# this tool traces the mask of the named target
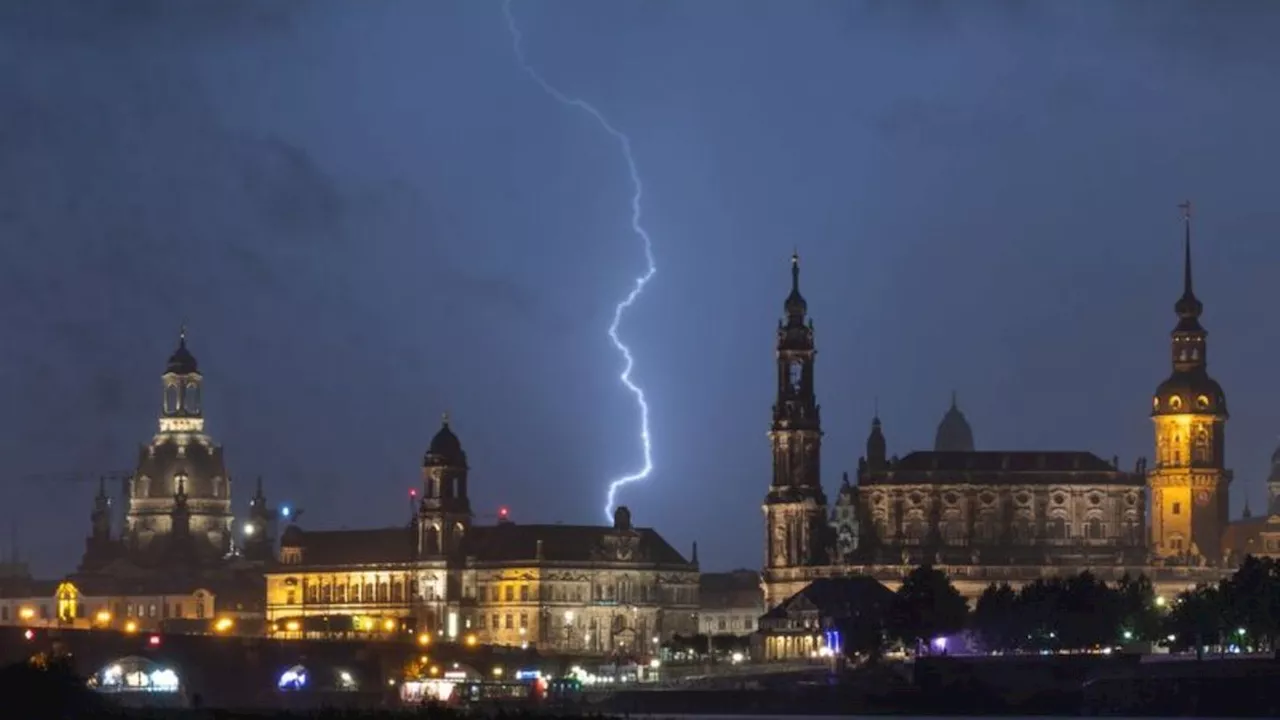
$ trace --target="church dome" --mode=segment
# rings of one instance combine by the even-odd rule
[[[432,439],[428,450],[424,458],[424,466],[435,466],[462,467],[466,465],[466,455],[462,448],[460,441],[450,428],[449,421],[447,415],[443,419],[441,428]]]
[[[185,328],[180,335],[180,342],[178,347],[170,357],[167,364],[166,373],[180,374],[193,374],[198,373],[198,365],[196,359],[188,349],[185,342]]]
[[[936,432],[934,451],[939,452],[975,452],[975,447],[972,429],[964,415],[957,406],[955,394],[953,393],[951,406],[940,423]]]
[[[1219,415],[1226,416],[1228,412],[1224,391],[1217,381],[1210,377],[1203,367],[1185,372],[1176,372],[1158,386],[1153,397],[1153,415],[1173,415],[1186,413]]]

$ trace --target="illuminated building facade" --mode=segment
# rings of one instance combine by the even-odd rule
[[[370,530],[306,531],[293,525],[282,534],[279,564],[267,574],[267,621],[274,632],[287,637],[336,633],[418,634],[424,643],[439,639],[603,653],[648,654],[657,640],[692,632],[698,607],[698,569],[652,529],[633,526],[628,508],[617,508],[613,526],[522,525],[503,518],[495,525],[475,525],[469,501],[467,457],[446,418],[424,457],[422,495],[415,518],[408,527]]]
[[[253,614],[233,610],[217,615],[214,591],[204,588],[191,588],[182,581],[166,585],[156,582],[134,585],[93,579],[83,580],[44,581],[27,578],[11,578],[0,582],[0,625],[41,628],[106,629],[140,632],[180,629],[200,632],[213,631],[218,627],[217,619],[225,619],[220,629],[227,631],[247,618],[253,626]]]
[[[1228,523],[1228,490],[1233,475],[1225,466],[1225,426],[1228,418],[1227,403],[1222,387],[1207,373],[1207,332],[1198,321],[1204,308],[1193,292],[1191,254],[1190,205],[1184,206],[1185,245],[1183,294],[1174,306],[1179,320],[1172,333],[1172,373],[1155,391],[1151,416],[1155,428],[1156,460],[1148,474],[1152,497],[1150,549],[1155,558],[1164,562],[1204,564],[1224,562],[1222,539]]]
[[[728,573],[702,573],[700,580],[699,599],[698,634],[710,636],[742,636],[749,635],[758,629],[758,620],[765,610],[759,572],[752,570],[736,570]]]
[[[993,581],[1016,586],[1040,578],[1089,570],[1105,581],[1145,572],[1164,594],[1221,577],[1232,561],[1223,537],[1253,537],[1249,542],[1266,546],[1261,533],[1276,530],[1272,541],[1280,554],[1280,521],[1228,534],[1226,491],[1232,477],[1223,457],[1226,395],[1206,371],[1206,333],[1198,321],[1203,307],[1192,291],[1189,210],[1186,214],[1184,291],[1176,306],[1179,322],[1173,333],[1173,374],[1158,388],[1153,401],[1156,463],[1140,458],[1130,472],[1089,452],[980,451],[974,447],[973,432],[954,398],[938,429],[933,450],[889,457],[884,429],[877,412],[853,483],[845,476],[830,514],[818,472],[822,433],[815,394],[813,325],[800,292],[798,258],[792,257],[792,290],[786,300],[777,345],[778,380],[772,427],[773,478],[764,502],[766,547],[763,581],[766,608],[774,608],[820,578],[865,575],[895,589],[909,569],[927,562],[947,572],[960,591],[973,599]]]

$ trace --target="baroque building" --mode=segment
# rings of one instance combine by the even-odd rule
[[[469,498],[469,467],[466,454],[446,417],[425,455],[422,470],[422,496],[412,522],[403,527],[363,530],[307,531],[293,524],[281,535],[280,563],[267,573],[267,619],[272,632],[282,637],[317,636],[337,633],[362,635],[418,634],[422,643],[440,640],[546,648],[578,652],[644,655],[675,634],[690,634],[697,624],[699,575],[696,560],[688,561],[654,530],[633,525],[628,508],[616,508],[613,526],[529,525],[512,522],[503,512],[497,525],[475,525]]]
[[[136,468],[125,484],[123,528],[113,529],[113,503],[104,480],[100,482],[90,515],[90,530],[78,571],[62,579],[45,581],[23,576],[0,583],[0,623],[140,631],[179,627],[210,632],[220,620],[222,631],[254,632],[261,628],[263,613],[263,565],[272,559],[272,524],[276,512],[268,507],[259,481],[245,531],[256,530],[237,548],[233,542],[232,485],[221,447],[204,431],[203,378],[196,358],[188,348],[185,328],[161,375],[161,403],[156,434],[139,450]]]
[[[830,513],[819,475],[819,450],[822,438],[815,388],[813,325],[799,287],[799,260],[792,257],[792,287],[778,331],[776,355],[778,378],[772,425],[773,477],[764,502],[766,553],[762,580],[766,607],[773,608],[819,578],[868,575],[894,589],[913,566],[931,564],[947,572],[964,595],[974,597],[993,581],[1019,585],[1037,578],[1089,570],[1106,581],[1141,572],[1150,576],[1160,592],[1173,592],[1221,577],[1231,558],[1223,539],[1228,530],[1226,492],[1231,479],[1223,451],[1227,415],[1225,394],[1206,371],[1206,333],[1199,321],[1203,307],[1192,291],[1190,211],[1184,204],[1184,289],[1175,307],[1179,320],[1173,332],[1173,372],[1155,392],[1151,416],[1155,426],[1156,463],[1139,458],[1130,471],[1088,452],[977,450],[972,429],[954,398],[937,429],[933,450],[890,456],[883,423],[876,413],[852,483],[846,473]]]
[[[149,565],[206,563],[219,561],[230,552],[232,536],[231,485],[220,446],[205,432],[201,394],[203,380],[195,356],[187,349],[185,328],[162,376],[162,403],[157,432],[150,443],[140,448],[136,472],[129,481],[122,549],[134,563]]]

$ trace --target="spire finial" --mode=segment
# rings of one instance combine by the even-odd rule
[[[958,409],[957,398],[957,391],[953,389],[951,392],[951,409]]]
[[[875,396],[873,400],[873,418],[877,420],[879,419],[878,414],[878,396]]]
[[[793,254],[791,259],[792,265],[793,292],[798,292],[799,284],[799,274],[800,270],[799,265],[800,259],[798,253],[798,249],[794,249]]]
[[[187,326],[184,321],[180,326],[180,345],[185,346],[185,342],[187,334]]]
[[[1184,223],[1184,294],[1188,296],[1192,295],[1191,228],[1192,206],[1190,200],[1186,200],[1178,205],[1182,212]]]
[[[445,410],[442,414],[442,423],[445,427],[449,426],[450,421],[449,416],[449,412]]]

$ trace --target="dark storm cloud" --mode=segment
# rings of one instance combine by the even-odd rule
[[[276,33],[289,29],[293,18],[305,3],[293,0],[262,2],[255,0],[218,0],[214,2],[199,2],[191,0],[129,0],[122,2],[82,2],[78,0],[42,0],[38,3],[17,2],[0,5],[0,23],[14,36],[38,42],[54,40],[82,43],[116,42],[122,33],[152,34],[157,32],[195,36],[235,35],[249,31]]]

